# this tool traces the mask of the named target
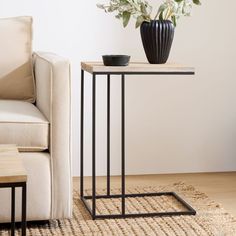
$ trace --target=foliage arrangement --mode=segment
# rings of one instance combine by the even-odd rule
[[[201,5],[200,0],[166,0],[161,4],[156,13],[154,17],[152,17],[152,6],[145,0],[110,0],[109,4],[97,4],[97,8],[98,7],[104,10],[108,13],[116,12],[116,18],[121,19],[125,28],[128,24],[132,15],[136,20],[136,28],[138,28],[142,23],[144,21],[150,22],[152,20],[171,20],[175,27],[177,25],[177,21],[180,17],[185,16],[190,16],[193,5]]]

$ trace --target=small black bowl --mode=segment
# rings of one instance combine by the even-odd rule
[[[103,58],[103,62],[105,66],[128,66],[130,60],[130,56],[126,55],[103,55],[102,58]]]

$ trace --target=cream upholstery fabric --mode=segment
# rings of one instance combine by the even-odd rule
[[[32,70],[32,17],[16,17],[14,18],[4,18],[0,19],[0,99],[6,99],[23,100],[31,102],[35,102],[35,89]]]
[[[28,175],[27,190],[27,221],[40,220],[45,220],[50,219],[51,207],[51,186],[50,157],[49,153],[40,152],[36,153],[32,152],[33,153],[19,153],[20,157],[23,158],[24,165],[26,169]],[[10,222],[11,193],[10,189],[0,189],[0,204],[1,208],[0,213],[0,222]],[[21,190],[16,188],[16,219],[18,222],[21,218]]]
[[[45,117],[41,113],[33,104],[27,102],[10,100],[0,100],[0,144],[16,144],[21,151],[40,151],[48,149],[49,131],[49,123]]]
[[[50,123],[50,145],[49,150],[51,157],[52,187],[52,205],[51,218],[62,218],[71,217],[72,213],[72,188],[71,165],[71,111],[70,97],[71,99],[70,90],[70,65],[68,61],[54,54],[46,53],[34,53],[34,60],[37,98],[36,105],[49,121]]]
[[[72,186],[71,163],[71,121],[70,66],[68,61],[53,54],[47,53],[35,53],[32,61],[31,42],[31,27],[32,21],[31,17],[19,17],[15,18],[0,19],[0,128],[0,143],[17,144],[21,151],[35,151],[21,153],[28,173],[28,191],[27,189],[28,206],[27,221],[68,218],[72,216]],[[0,190],[0,206],[4,206],[0,211],[0,223],[9,221],[10,201],[10,191],[5,189]],[[17,190],[17,219],[19,219],[20,211],[20,202],[21,198]],[[32,69],[34,70],[36,86],[35,86],[32,74]],[[34,152],[43,150],[48,149],[43,152]],[[32,68],[32,62],[34,62],[34,68]]]

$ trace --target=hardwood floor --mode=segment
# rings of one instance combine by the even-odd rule
[[[152,186],[168,184],[181,181],[185,182],[186,184],[190,184],[194,186],[199,190],[207,194],[209,197],[217,202],[222,204],[225,209],[236,217],[236,172],[228,172],[226,173],[210,173],[188,174],[179,174],[157,175],[133,176],[127,176],[126,180],[127,187],[138,186],[136,185],[147,186]],[[106,188],[106,177],[97,177],[97,186],[101,188]],[[115,176],[112,179],[112,187],[120,187],[120,178]],[[79,190],[79,177],[74,177],[74,188]],[[91,177],[86,177],[85,182],[86,186],[91,186]]]

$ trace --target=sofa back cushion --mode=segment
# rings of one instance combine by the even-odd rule
[[[33,75],[32,64],[32,18],[27,16],[21,16],[23,17],[5,18],[0,18],[0,99],[23,100],[23,101],[34,102],[35,100],[35,87]]]

